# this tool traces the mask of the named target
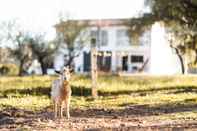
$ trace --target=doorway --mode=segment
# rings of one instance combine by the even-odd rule
[[[89,72],[91,67],[91,62],[90,58],[91,60],[90,52],[88,53],[84,52],[83,55],[83,64],[84,62],[83,67],[83,71],[85,72]]]
[[[122,71],[128,71],[128,56],[123,56],[122,59]]]

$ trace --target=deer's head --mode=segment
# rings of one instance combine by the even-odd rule
[[[62,72],[63,78],[64,80],[69,81],[71,77],[71,71],[69,67],[67,66],[65,67],[64,67]]]
[[[60,71],[55,71],[56,73],[60,75],[61,79],[68,81],[70,80],[71,76],[71,71],[72,71],[68,66],[64,66],[66,67],[62,67],[64,68]]]

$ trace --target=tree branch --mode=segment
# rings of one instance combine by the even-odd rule
[[[185,5],[187,5],[188,8],[191,8],[197,11],[197,5],[195,4],[190,0],[182,0]]]

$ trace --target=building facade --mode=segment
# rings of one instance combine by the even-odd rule
[[[142,72],[146,72],[149,70],[149,66],[151,39],[151,31],[149,30],[144,33],[140,38],[138,43],[134,42],[131,37],[131,39],[130,39],[127,32],[128,32],[128,28],[125,24],[126,19],[106,19],[102,20],[88,20],[88,25],[89,25],[87,30],[89,35],[90,41],[85,42],[84,47],[80,52],[79,56],[74,59],[75,71],[76,72],[80,73],[89,72],[91,67],[90,63],[91,44],[93,43],[93,39],[95,44],[98,52],[97,55],[97,61],[98,69],[101,71],[107,72],[111,72],[115,73],[120,71],[129,73]],[[59,33],[57,28],[57,33]]]

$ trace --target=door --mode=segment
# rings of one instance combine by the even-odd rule
[[[107,56],[104,56],[104,52],[99,52],[103,55],[99,56],[97,56],[97,65],[99,70],[107,72],[111,70],[111,55]],[[111,52],[109,51],[106,52],[109,54],[111,54]]]
[[[122,71],[128,71],[128,56],[123,56],[122,59]]]
[[[90,70],[91,62],[90,58],[91,60],[90,52],[88,53],[84,52],[83,55],[83,62],[84,60],[83,64],[83,68],[84,70],[82,71],[86,72],[89,72]]]

